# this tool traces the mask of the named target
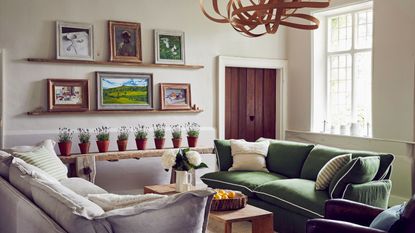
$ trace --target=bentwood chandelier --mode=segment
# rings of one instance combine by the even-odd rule
[[[214,17],[209,15],[205,7],[205,0],[200,0],[200,6],[204,15],[211,20],[218,23],[229,23],[235,30],[248,37],[258,37],[267,34],[273,34],[277,32],[279,25],[282,25],[299,29],[310,30],[318,29],[319,24],[319,20],[311,15],[296,12],[302,8],[324,8],[329,6],[330,0],[313,1],[303,0],[221,0],[228,3],[223,5],[225,14],[222,13],[217,0],[207,0],[212,1],[213,9],[217,16]]]

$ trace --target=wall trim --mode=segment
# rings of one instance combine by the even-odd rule
[[[4,102],[5,104],[4,97],[4,91],[5,67],[5,50],[0,48],[0,102],[1,100],[0,105],[0,148],[3,148],[4,146]]]
[[[277,112],[276,117],[276,138],[279,134],[280,139],[285,139],[286,117],[287,111],[286,104],[287,100],[286,87],[286,81],[288,72],[287,69],[287,60],[259,58],[234,57],[225,56],[218,56],[218,139],[225,139],[225,67],[241,67],[252,68],[277,69],[277,88],[279,88],[279,101],[276,102],[276,108]]]

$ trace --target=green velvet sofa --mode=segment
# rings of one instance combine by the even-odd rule
[[[210,187],[237,190],[247,195],[249,204],[265,209],[274,213],[274,229],[280,233],[304,233],[306,221],[310,219],[323,217],[325,200],[336,198],[343,198],[383,208],[387,207],[391,186],[390,177],[394,155],[364,151],[355,151],[325,146],[286,141],[271,140],[266,160],[267,168],[270,172],[245,171],[228,171],[232,164],[230,141],[226,140],[215,140],[215,148],[219,171],[205,174],[200,179]],[[315,182],[320,169],[334,156],[351,153],[353,158],[362,157],[357,160],[373,158],[378,159],[378,166],[372,177],[368,178],[361,170],[354,174],[347,184],[343,184],[344,189],[332,192],[335,180],[334,178],[329,189],[321,191],[315,191]],[[341,176],[341,169],[336,176]]]

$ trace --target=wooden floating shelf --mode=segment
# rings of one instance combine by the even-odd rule
[[[198,110],[94,110],[78,112],[73,111],[61,112],[42,111],[34,110],[36,111],[27,112],[27,115],[35,116],[44,115],[83,115],[104,114],[130,114],[151,113],[182,113],[200,113],[204,111],[200,109]]]
[[[148,64],[140,63],[131,63],[121,62],[99,61],[94,61],[72,60],[60,60],[54,59],[32,58],[27,58],[28,63],[29,62],[45,63],[64,64],[69,64],[88,65],[109,66],[119,66],[136,67],[157,68],[167,68],[188,69],[201,69],[205,67],[202,65],[190,65],[168,64],[158,64],[146,63]]]

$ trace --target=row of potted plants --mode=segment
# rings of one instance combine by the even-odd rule
[[[134,127],[129,127],[123,126],[118,128],[117,141],[118,151],[125,151],[127,147],[129,137],[131,132],[133,132],[135,137],[136,146],[138,150],[145,150],[147,146],[149,127],[143,125],[139,125]],[[68,128],[59,128],[58,141],[59,150],[61,155],[66,156],[71,155],[72,141],[74,131]],[[107,152],[109,147],[110,139],[110,127],[102,126],[95,129],[94,131],[96,138],[96,142],[99,152]],[[190,147],[196,147],[200,131],[200,126],[196,123],[191,123],[189,122],[183,125],[186,130],[188,145]],[[163,149],[165,144],[166,128],[166,124],[153,124],[153,135],[156,149]],[[78,134],[80,153],[85,154],[89,153],[91,133],[88,129],[77,128]],[[182,125],[177,124],[170,126],[173,146],[175,148],[180,148],[182,143]]]

